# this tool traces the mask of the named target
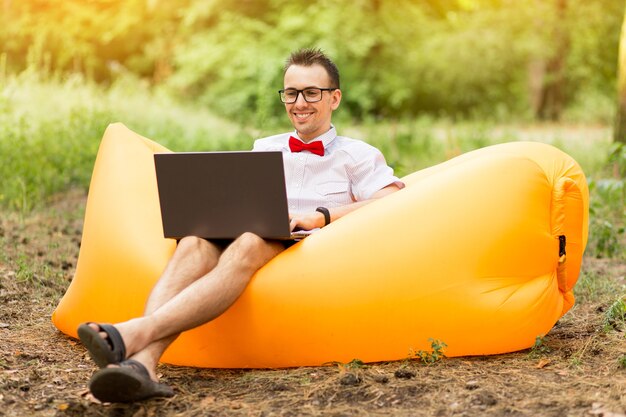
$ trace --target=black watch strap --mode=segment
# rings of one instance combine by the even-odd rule
[[[324,217],[325,222],[324,226],[328,225],[331,222],[330,213],[328,209],[324,207],[320,207],[316,208],[316,211],[322,213]]]

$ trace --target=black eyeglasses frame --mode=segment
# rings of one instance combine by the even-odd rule
[[[285,104],[291,104],[295,103],[298,99],[299,95],[302,94],[304,99],[307,103],[313,103],[321,101],[323,96],[323,91],[333,91],[339,88],[324,88],[312,87],[308,87],[300,90],[298,89],[290,88],[278,90],[280,101]],[[307,90],[320,90],[321,94],[319,100],[311,101],[307,100],[306,96],[302,93]],[[296,91],[296,96],[294,100],[289,102],[283,101],[283,96],[284,92],[289,90],[290,91]]]

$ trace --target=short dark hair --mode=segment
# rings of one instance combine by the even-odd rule
[[[320,65],[325,69],[330,79],[331,84],[330,87],[340,89],[340,78],[338,69],[331,59],[326,56],[321,49],[305,48],[293,52],[287,60],[284,67],[284,72],[286,72],[289,67],[293,65],[307,66]]]

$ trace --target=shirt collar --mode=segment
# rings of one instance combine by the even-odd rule
[[[324,148],[326,149],[337,136],[336,128],[331,124],[331,128],[326,132],[313,139],[308,142],[309,143],[316,141],[322,141]],[[295,130],[291,135],[298,139],[302,141],[302,140],[298,135]]]

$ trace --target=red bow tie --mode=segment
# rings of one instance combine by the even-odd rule
[[[316,141],[308,143],[305,143],[292,136],[289,139],[289,145],[291,152],[300,152],[304,150],[307,150],[315,154],[320,156],[324,156],[324,147],[322,141]]]

